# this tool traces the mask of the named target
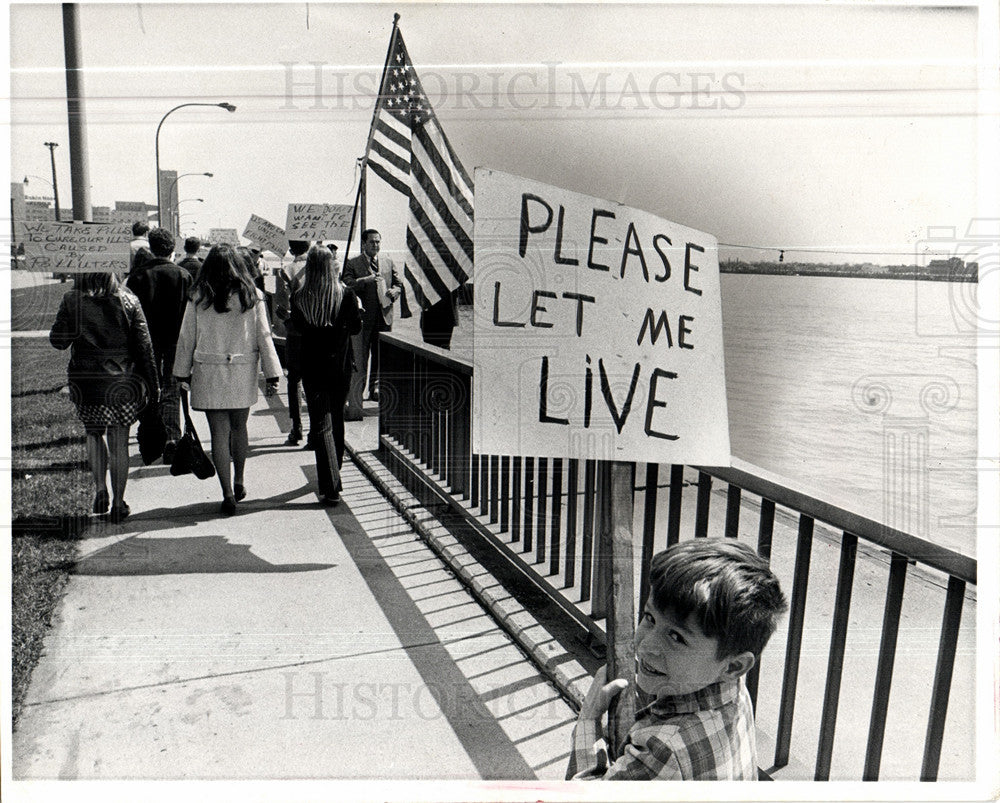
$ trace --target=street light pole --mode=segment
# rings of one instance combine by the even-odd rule
[[[159,138],[160,131],[164,122],[170,114],[179,109],[190,106],[197,106],[218,107],[223,108],[231,113],[236,111],[236,107],[228,102],[220,103],[210,103],[192,102],[178,105],[168,111],[160,120],[156,130],[155,141],[156,178],[157,198],[157,213],[158,225],[163,226],[161,205],[162,203],[160,177]]]
[[[44,145],[50,150],[50,154],[52,177],[52,183],[54,192],[55,214],[55,219],[58,223],[61,220],[60,215],[59,200],[56,171],[56,167],[54,159],[54,148],[58,147],[58,143],[52,142],[45,142]]]
[[[180,174],[173,180],[166,195],[168,199],[173,198],[173,190],[180,178],[188,176],[203,176],[211,178],[215,175],[210,172],[199,173],[193,172]],[[178,235],[179,233],[179,217],[176,217],[178,211],[175,207],[174,211],[176,219],[175,222]]]

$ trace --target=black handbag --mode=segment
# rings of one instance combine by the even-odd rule
[[[152,402],[147,402],[146,406],[140,414],[137,435],[140,454],[144,465],[149,465],[162,456],[167,439],[167,434],[159,412],[159,405]]]
[[[192,473],[199,479],[208,479],[214,476],[216,472],[214,465],[202,447],[191,418],[188,405],[187,391],[181,390],[181,400],[185,423],[184,432],[178,443],[169,473],[176,476]]]

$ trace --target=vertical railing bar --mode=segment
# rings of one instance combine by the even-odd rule
[[[469,484],[470,506],[473,511],[479,506],[480,487],[479,478],[479,467],[480,465],[479,454],[472,452],[470,462],[470,469]]]
[[[510,484],[511,478],[510,467],[511,457],[506,455],[501,458],[500,529],[501,532],[508,532],[510,528]]]
[[[712,476],[704,472],[699,472],[699,476],[696,503],[696,511],[695,534],[695,538],[705,538],[708,534],[710,499],[712,486]]]
[[[533,457],[526,457],[524,467],[524,504],[522,552],[530,552],[533,548],[534,490],[534,467],[535,461]]]
[[[643,527],[638,612],[642,611],[649,593],[649,565],[655,550],[655,537],[657,490],[658,473],[659,467],[657,463],[647,463],[646,468],[644,499],[644,512]]]
[[[520,542],[522,535],[522,520],[521,516],[522,498],[522,457],[516,455],[512,460],[511,507],[510,519],[511,523],[511,544]]]
[[[727,490],[727,505],[725,531],[725,537],[730,538],[738,538],[739,530],[741,507],[741,499],[742,489],[738,486],[730,484]]]
[[[596,477],[596,462],[591,459],[585,461],[584,472],[583,528],[581,550],[580,602],[586,602],[590,600],[593,558],[594,524],[594,504]]]
[[[611,582],[611,556],[602,549],[603,538],[600,533],[607,530],[610,525],[611,461],[599,460],[596,465],[595,500],[595,516],[597,532],[594,549],[595,563],[591,586],[591,616],[595,619],[606,618],[608,611],[608,596]]]
[[[680,464],[673,464],[671,468],[669,494],[667,538],[667,547],[678,543],[680,532],[684,466]]]
[[[536,536],[536,551],[534,563],[544,563],[546,558],[546,538],[548,518],[548,479],[549,463],[548,458],[538,458],[537,464],[538,468],[538,501],[535,532]]]
[[[920,780],[925,781],[937,781],[941,752],[961,619],[966,583],[958,578],[951,576],[948,583],[935,675],[932,688],[932,693]]]
[[[490,524],[499,522],[499,491],[500,477],[499,473],[500,459],[499,455],[490,455],[490,494],[489,517]]]
[[[554,575],[559,574],[561,551],[562,501],[563,493],[563,458],[555,458],[553,462],[552,503],[552,509],[550,533],[549,554],[550,559],[549,574]]]
[[[480,469],[480,511],[479,515],[484,516],[488,514],[489,508],[489,474],[490,456],[484,454],[479,457],[481,462]]]
[[[757,550],[760,555],[770,561],[775,515],[775,501],[766,498],[762,498],[761,503],[758,533],[758,543]]]
[[[877,781],[879,776],[896,650],[908,561],[906,557],[892,552],[883,620],[881,640],[870,721],[865,764],[862,781]]]
[[[788,765],[796,696],[798,675],[807,596],[812,544],[814,531],[814,518],[800,514],[791,596],[780,706],[779,711],[774,765],[779,768]]]
[[[836,597],[822,713],[820,724],[820,734],[814,779],[818,781],[829,781],[843,667],[858,541],[858,537],[845,531],[842,537],[841,554],[836,593]]]
[[[579,462],[576,458],[568,460],[567,493],[567,512],[566,535],[564,569],[564,588],[573,588],[576,578],[576,566],[577,544],[578,535],[577,530]]]

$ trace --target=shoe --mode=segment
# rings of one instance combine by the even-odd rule
[[[335,492],[331,494],[326,494],[321,497],[321,502],[324,506],[335,507],[341,502],[340,493]]]
[[[237,511],[237,507],[235,499],[231,497],[228,497],[223,500],[220,506],[220,511],[223,515],[230,516],[234,515]]]
[[[168,441],[164,446],[162,458],[163,465],[171,465],[175,455],[178,445],[177,441]]]
[[[345,413],[344,420],[348,422],[355,421],[363,421],[363,414],[357,413],[350,413],[352,414]]]
[[[242,501],[246,497],[247,493],[244,485],[238,483],[234,483],[234,498],[236,502]]]
[[[107,513],[109,509],[110,501],[108,490],[101,490],[96,493],[93,504],[93,514],[102,515]]]
[[[307,437],[305,447],[304,445],[303,450],[310,451],[315,451],[316,448],[314,439],[311,433]]]
[[[367,396],[368,401],[377,402],[379,401],[379,393],[377,389],[369,393],[368,398]]]
[[[287,445],[294,446],[300,443],[302,436],[301,428],[299,427],[293,426],[285,443]]]
[[[111,507],[109,515],[109,520],[113,523],[117,524],[120,523],[130,515],[130,508],[126,503],[122,502]]]

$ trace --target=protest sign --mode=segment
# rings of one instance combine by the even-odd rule
[[[252,213],[242,236],[259,246],[264,250],[269,250],[279,257],[284,256],[288,249],[288,245],[284,230],[267,220]]]
[[[475,265],[473,451],[478,453],[729,466],[730,460],[723,352],[720,287],[716,238],[642,211],[480,167],[475,174]]]
[[[213,245],[224,244],[228,244],[234,247],[240,246],[240,242],[239,235],[236,229],[228,228],[213,228],[209,230],[208,239]]]
[[[61,273],[71,273],[127,271],[129,267],[131,232],[126,226],[112,224],[67,223],[51,221],[15,222],[19,241],[24,243],[26,269],[34,271]]]
[[[303,240],[313,242],[325,240],[346,240],[350,226],[353,209],[352,205],[338,204],[289,204],[287,214],[285,231],[288,240]]]

